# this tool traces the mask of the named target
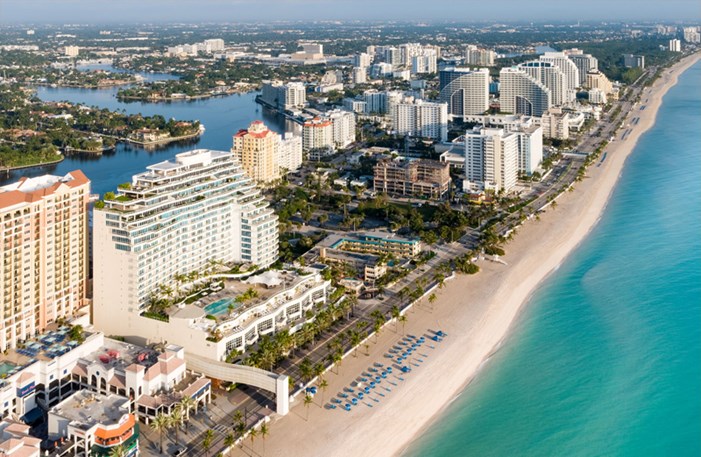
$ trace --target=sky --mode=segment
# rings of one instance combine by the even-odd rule
[[[19,23],[90,23],[94,24],[140,22],[236,22],[245,21],[320,20],[437,21],[450,20],[458,22],[489,21],[622,20],[701,20],[701,2],[696,0],[458,0],[0,0],[0,22],[8,24]]]

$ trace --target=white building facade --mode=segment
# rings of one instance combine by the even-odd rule
[[[502,129],[477,128],[473,131],[468,131],[465,136],[465,168],[466,180],[463,186],[464,191],[472,191],[476,187],[480,189],[488,189],[507,192],[515,186],[518,178],[518,134],[506,132]]]
[[[277,260],[278,244],[278,224],[276,216],[252,181],[234,159],[230,151],[194,150],[176,155],[175,161],[167,161],[147,167],[148,171],[134,176],[129,186],[118,189],[118,195],[112,200],[105,200],[103,208],[96,207],[93,214],[94,278],[93,323],[108,334],[130,336],[140,312],[147,308],[150,298],[160,285],[172,282],[174,276],[203,270],[212,260],[227,262],[247,262],[264,268]]]

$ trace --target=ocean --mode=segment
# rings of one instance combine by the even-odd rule
[[[500,349],[465,390],[405,453],[405,457],[509,456],[701,456],[701,61],[686,71],[664,97],[655,125],[642,136],[628,161],[600,222],[584,241],[534,293]]]

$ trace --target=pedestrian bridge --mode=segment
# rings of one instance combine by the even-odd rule
[[[234,365],[195,355],[186,353],[185,357],[187,368],[196,372],[202,373],[206,376],[224,381],[248,385],[260,388],[274,393],[276,397],[276,412],[281,415],[286,415],[289,411],[289,391],[288,376],[274,373],[268,371],[253,367],[241,365]]]

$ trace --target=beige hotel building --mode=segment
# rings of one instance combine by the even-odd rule
[[[0,334],[0,350],[17,347],[18,343],[32,337],[38,332],[43,332],[47,325],[61,318],[68,318],[89,312],[86,295],[88,283],[88,205],[90,193],[90,180],[80,171],[73,171],[61,177],[49,175],[32,178],[24,177],[14,183],[0,187],[0,213],[2,237],[0,252],[2,259],[2,274],[0,278],[0,288],[2,292],[2,316]]]

